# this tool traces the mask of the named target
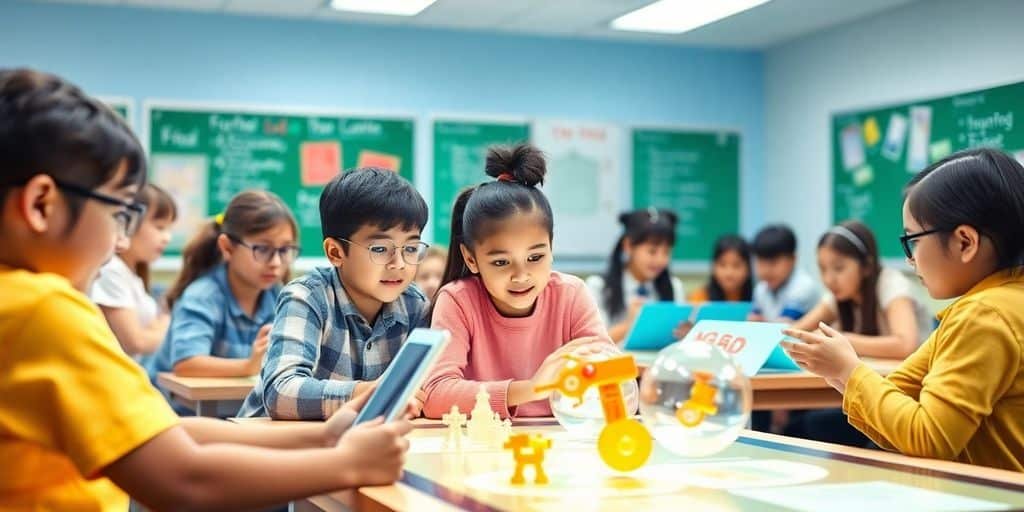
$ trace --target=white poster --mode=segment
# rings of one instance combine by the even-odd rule
[[[202,224],[210,219],[207,210],[207,190],[208,162],[206,157],[201,155],[171,154],[154,154],[151,159],[151,176],[153,183],[165,189],[176,203],[178,216],[171,229],[172,235],[168,250],[173,251],[180,251]]]
[[[885,141],[882,150],[882,155],[892,161],[898,161],[902,154],[905,142],[907,129],[908,126],[906,117],[898,113],[894,113],[890,116]]]
[[[928,164],[928,154],[932,117],[932,108],[927,106],[916,106],[910,108],[910,132],[906,168],[908,172],[916,173],[924,169]]]
[[[619,203],[620,169],[623,164],[621,131],[617,126],[597,123],[543,120],[534,122],[531,135],[533,143],[543,151],[547,158],[548,172],[543,189],[552,205],[555,228],[554,252],[560,255],[583,256],[603,255],[609,252],[618,234],[617,216],[621,208]]]

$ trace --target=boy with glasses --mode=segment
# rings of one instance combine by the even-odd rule
[[[268,415],[276,419],[318,420],[326,418],[355,395],[374,385],[412,329],[429,324],[427,298],[412,284],[418,265],[426,255],[427,244],[420,239],[429,212],[423,199],[410,183],[389,170],[364,167],[336,176],[325,188],[319,201],[324,242],[323,249],[332,266],[320,268],[290,283],[282,290],[260,378],[238,415],[248,417]]]

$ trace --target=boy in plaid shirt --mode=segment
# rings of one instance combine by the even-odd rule
[[[426,254],[427,244],[419,240],[429,212],[423,199],[410,183],[389,170],[363,167],[338,175],[325,188],[320,199],[320,213],[324,240],[323,247],[331,267],[319,268],[287,285],[281,292],[259,381],[239,411],[240,417],[269,416],[276,419],[317,420],[327,418],[353,396],[368,388],[384,371],[412,329],[429,325],[427,298],[412,282],[418,265]]]

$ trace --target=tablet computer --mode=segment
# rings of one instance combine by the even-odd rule
[[[702,320],[741,321],[747,321],[748,317],[754,308],[752,302],[708,302],[700,306],[693,321],[695,323]]]
[[[694,308],[690,305],[665,301],[663,302],[651,302],[643,305],[638,316],[625,340],[623,347],[626,350],[659,350],[675,342],[673,332],[680,323],[690,318]]]
[[[357,424],[383,416],[386,421],[392,421],[400,417],[405,411],[408,403],[417,389],[421,387],[430,369],[436,361],[450,338],[450,333],[446,330],[417,328],[413,330],[380,378],[377,386],[353,422]]]

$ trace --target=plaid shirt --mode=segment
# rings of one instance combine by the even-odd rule
[[[293,281],[282,290],[259,381],[247,398],[238,415],[242,417],[269,416],[276,419],[318,420],[327,418],[351,397],[357,381],[374,380],[382,374],[411,330],[429,324],[427,299],[414,284],[406,289],[396,301],[385,304],[374,325],[370,326],[350,300],[334,267],[316,269],[309,274]]]

